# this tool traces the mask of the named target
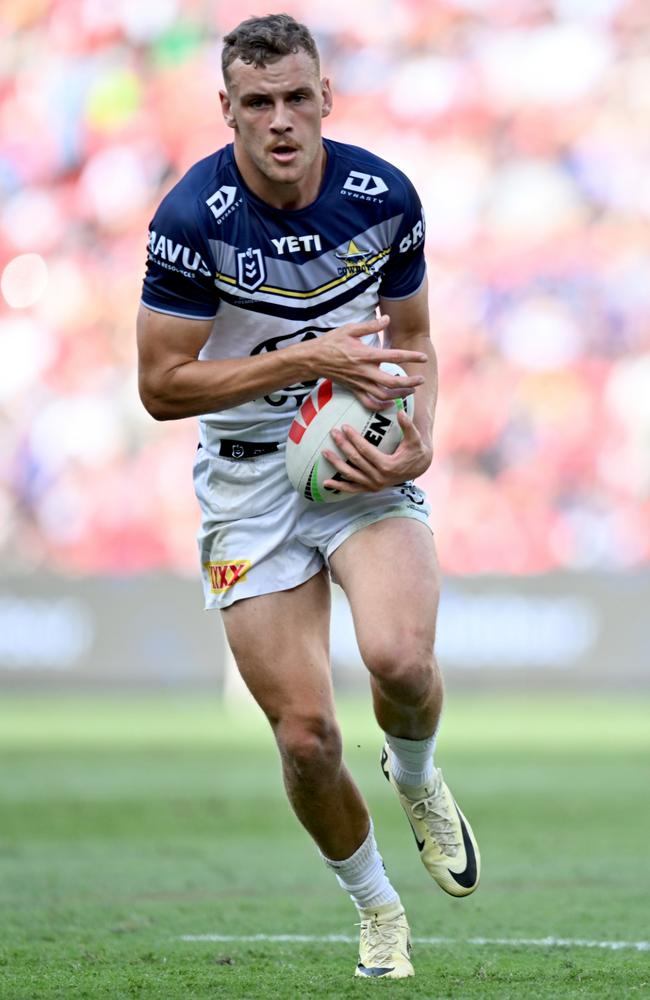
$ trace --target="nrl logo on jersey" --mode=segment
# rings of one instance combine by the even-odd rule
[[[237,282],[240,288],[250,292],[254,292],[262,285],[266,278],[264,259],[260,249],[249,247],[246,251],[237,253]]]
[[[387,185],[381,177],[351,170],[341,190],[341,195],[354,198],[360,200],[382,203],[384,199],[377,197],[385,193],[389,190]]]

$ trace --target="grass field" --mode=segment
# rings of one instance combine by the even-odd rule
[[[437,760],[481,840],[484,868],[483,885],[465,901],[446,898],[421,869],[408,825],[376,766],[381,741],[365,702],[346,702],[340,707],[349,764],[368,797],[388,870],[402,895],[416,941],[414,955],[416,978],[398,983],[354,980],[356,914],[285,805],[272,738],[254,707],[226,710],[208,698],[30,698],[6,694],[0,705],[0,995],[3,1000],[207,1000],[211,998],[355,998],[388,991],[397,998],[480,1000],[488,998],[650,997],[650,951],[628,945],[650,940],[650,701],[556,697],[449,699]],[[616,949],[544,940],[628,943]],[[201,935],[221,936],[221,940],[186,940]]]

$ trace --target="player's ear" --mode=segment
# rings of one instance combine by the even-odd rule
[[[232,107],[230,98],[226,90],[220,90],[219,94],[222,113],[226,125],[231,128],[236,128],[236,123],[235,118],[232,112]]]
[[[321,88],[322,104],[321,117],[327,117],[331,112],[333,104],[333,98],[329,78],[323,78],[321,81]]]

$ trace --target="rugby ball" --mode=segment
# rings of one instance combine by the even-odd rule
[[[314,388],[302,404],[290,428],[286,448],[286,466],[288,478],[294,487],[305,499],[317,503],[329,503],[351,498],[351,494],[324,487],[323,483],[330,478],[344,478],[321,453],[326,449],[340,453],[330,433],[333,428],[341,428],[343,424],[353,427],[370,443],[386,454],[393,454],[402,439],[402,431],[397,419],[398,411],[403,408],[411,418],[413,411],[413,395],[395,399],[390,407],[375,411],[366,408],[351,391],[327,379],[322,379]],[[391,374],[405,376],[405,372],[400,366],[384,361],[380,367]]]

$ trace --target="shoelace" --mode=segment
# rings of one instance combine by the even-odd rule
[[[414,818],[424,823],[428,831],[444,853],[451,857],[455,857],[458,853],[460,848],[460,842],[457,835],[456,827],[451,818],[448,807],[442,792],[442,780],[439,776],[436,786],[430,795],[411,803],[410,807]]]
[[[400,929],[393,922],[383,923],[374,918],[370,918],[361,922],[361,932],[364,945],[364,963],[369,967],[385,967],[395,962],[395,953],[400,947]]]

